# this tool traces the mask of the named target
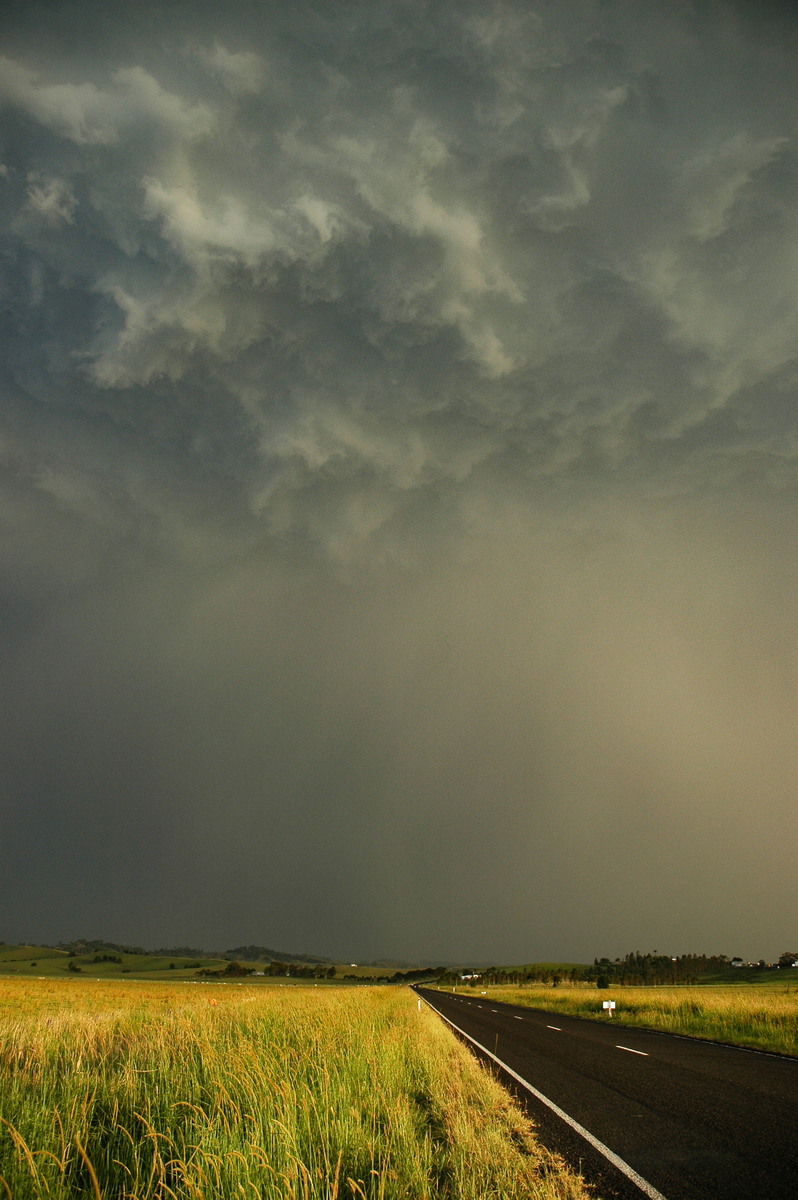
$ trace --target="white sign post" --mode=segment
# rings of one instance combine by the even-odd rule
[[[616,1006],[616,1001],[603,1001],[603,1009],[608,1011],[608,1016],[609,1014],[610,1019]]]

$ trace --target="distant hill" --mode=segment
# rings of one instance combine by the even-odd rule
[[[159,948],[150,951],[151,955],[173,958],[200,958],[221,957],[223,956],[200,948],[184,946],[177,946],[173,947]]]
[[[333,959],[313,955],[289,953],[255,945],[246,945],[224,951],[221,957],[233,960],[290,962],[318,964],[333,964]]]
[[[245,945],[222,951],[185,946],[175,946],[151,950],[104,940],[79,938],[72,941],[58,943],[50,947],[73,955],[101,954],[111,952],[119,954],[146,955],[180,958],[215,958],[251,961],[271,961],[291,963],[331,964],[336,960],[326,957],[301,953],[291,953],[256,945]]]
[[[103,940],[76,939],[75,941],[58,943],[51,947],[71,954],[78,955],[112,952],[127,954],[143,955],[149,953],[141,947],[135,947],[123,944],[119,944]]]
[[[461,961],[420,959],[411,961],[396,959],[380,959],[370,960],[360,959],[357,964],[362,967],[377,968],[411,969],[468,968],[482,968],[492,966],[490,961],[465,963]]]

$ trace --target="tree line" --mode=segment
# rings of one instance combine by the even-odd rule
[[[321,964],[291,963],[273,961],[269,963],[260,971],[255,967],[247,967],[236,961],[232,961],[222,968],[203,967],[196,971],[197,976],[209,978],[214,977],[220,978],[243,977],[259,974],[276,977],[277,976],[322,980],[335,978],[336,971],[334,966],[325,966]]]
[[[606,958],[595,959],[592,967],[587,968],[586,977],[592,979],[606,978],[613,983],[630,986],[687,984],[696,983],[702,975],[724,973],[730,966],[730,961],[726,955],[687,954],[672,956],[635,951],[626,955],[623,959],[610,960]]]
[[[586,979],[589,968],[554,968],[532,965],[527,967],[507,968],[490,967],[481,969],[445,969],[438,975],[438,983],[445,985],[456,985],[463,982],[476,986],[480,983],[487,984],[504,984],[519,985],[529,983],[537,983],[556,986],[565,981],[575,983]]]
[[[611,985],[649,986],[697,983],[702,976],[730,973],[733,962],[725,955],[685,954],[674,956],[636,951],[618,959],[595,958],[592,965],[565,967],[534,965],[514,968],[449,968],[438,973],[438,983],[449,986],[463,984],[476,987],[480,984],[502,984],[519,985],[536,983],[555,987],[563,983],[596,983],[600,988]],[[778,964],[768,964],[761,960],[758,966],[789,967],[793,961],[798,961],[798,954],[786,952],[779,957]]]

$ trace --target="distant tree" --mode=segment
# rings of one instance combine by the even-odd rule
[[[792,963],[798,961],[798,951],[794,952],[784,952],[779,957],[778,962],[781,967],[788,967],[792,965]]]
[[[232,961],[224,969],[222,974],[226,976],[234,976],[238,977],[247,976],[253,974],[254,969],[245,967],[239,961]]]
[[[610,978],[607,974],[602,974],[597,977],[596,984],[597,988],[602,989],[608,989],[610,986]]]

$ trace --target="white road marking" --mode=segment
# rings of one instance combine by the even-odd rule
[[[520,1016],[514,1014],[514,1018],[518,1020],[523,1020],[524,1018]]]
[[[562,1031],[560,1027],[556,1027],[552,1025],[547,1025],[547,1028],[553,1030],[558,1031]]]
[[[492,1052],[442,1014],[424,996],[425,1000],[434,1011],[453,1028],[495,1062],[506,1072],[578,1133],[636,1186],[650,1200],[667,1200],[662,1194],[641,1176],[628,1164],[574,1119],[505,1063],[496,1054]]]
[[[624,1046],[616,1044],[616,1048],[618,1048],[626,1051],[632,1053],[642,1056],[649,1056],[647,1052],[642,1052],[629,1047]]]

